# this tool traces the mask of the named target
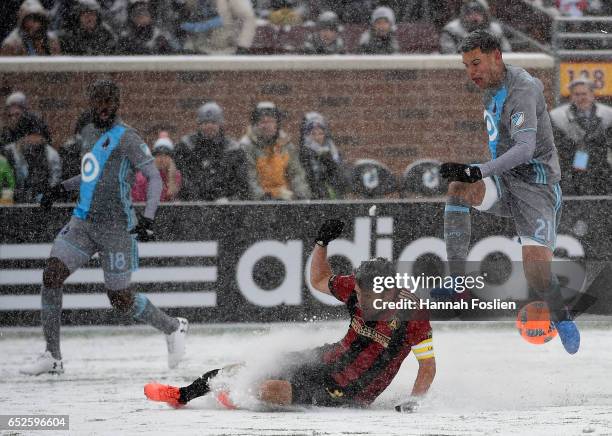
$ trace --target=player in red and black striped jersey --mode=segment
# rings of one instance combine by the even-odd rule
[[[435,375],[435,363],[431,327],[427,315],[419,311],[412,311],[408,314],[390,310],[372,312],[368,307],[374,276],[391,276],[395,274],[393,263],[381,258],[363,263],[353,275],[334,275],[327,260],[327,244],[341,234],[343,223],[336,220],[329,220],[320,228],[312,256],[310,284],[316,289],[333,296],[345,304],[351,317],[348,331],[341,341],[313,349],[284,355],[284,365],[259,386],[259,398],[270,403],[284,405],[293,404],[327,406],[367,406],[381,394],[393,380],[406,356],[412,351],[419,363],[419,370],[408,400],[395,408],[399,411],[413,411],[419,400],[428,390]],[[208,381],[219,372],[215,370],[204,375],[188,386],[181,388],[156,384],[145,385],[145,393],[149,399],[168,402],[176,407],[209,392]],[[386,300],[399,298],[412,299],[413,295],[402,290],[385,294]]]

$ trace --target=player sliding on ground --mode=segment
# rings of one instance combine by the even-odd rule
[[[484,115],[492,160],[480,165],[468,165],[460,163],[446,163],[441,166],[440,174],[450,181],[444,217],[444,233],[450,272],[457,276],[465,274],[465,265],[470,239],[470,208],[513,218],[522,246],[523,266],[528,283],[547,304],[563,345],[568,353],[573,354],[579,350],[580,334],[562,297],[558,280],[551,270],[551,263],[561,211],[560,167],[541,82],[523,69],[504,64],[498,38],[485,30],[478,30],[466,36],[460,48],[468,76],[484,93]]]
[[[327,244],[341,235],[344,224],[337,220],[328,220],[319,229],[312,257],[310,280],[313,287],[322,292],[333,296],[345,304],[351,317],[348,331],[341,341],[313,349],[295,353],[288,353],[280,359],[284,368],[276,373],[263,376],[257,390],[259,399],[272,405],[284,405],[351,406],[362,407],[371,404],[393,380],[406,357],[412,350],[419,364],[418,373],[408,400],[395,407],[399,411],[412,411],[416,409],[419,400],[428,390],[435,376],[435,364],[431,327],[427,315],[419,311],[401,314],[397,311],[381,311],[372,316],[366,314],[369,296],[375,276],[394,276],[395,270],[394,265],[386,259],[378,258],[372,261],[363,262],[353,275],[334,275],[327,260]],[[208,394],[211,389],[210,380],[223,370],[216,369],[208,372],[188,386],[177,387],[152,383],[145,385],[144,393],[150,400],[165,402],[175,407],[182,406],[195,398]],[[415,298],[413,294],[400,290],[388,290],[384,298]]]

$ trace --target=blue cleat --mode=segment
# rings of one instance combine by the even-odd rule
[[[570,354],[574,354],[578,351],[580,344],[580,334],[578,329],[575,323],[571,320],[563,320],[556,323],[555,325],[562,343],[566,351]]]

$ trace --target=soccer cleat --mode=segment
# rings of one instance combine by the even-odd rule
[[[580,344],[580,334],[578,329],[576,325],[573,320],[565,319],[567,320],[558,321],[555,325],[556,328],[562,343],[566,351],[570,354],[574,354],[578,351]]]
[[[168,404],[174,408],[179,408],[184,406],[184,403],[180,403],[180,392],[179,388],[172,386],[168,385],[164,385],[154,382],[144,385],[144,393],[147,398],[152,401],[164,402]]]
[[[62,360],[54,358],[49,351],[46,351],[40,355],[32,364],[23,366],[19,371],[22,374],[31,375],[35,375],[35,376],[47,373],[50,374],[56,374],[58,375],[64,372]]]
[[[230,397],[228,392],[224,390],[223,390],[219,392],[218,392],[215,398],[216,398],[217,402],[226,408],[232,410],[238,409],[238,408],[233,402]]]
[[[172,333],[166,336],[168,351],[168,365],[170,369],[176,368],[185,355],[185,342],[188,329],[188,322],[185,318],[177,317],[180,326]]]

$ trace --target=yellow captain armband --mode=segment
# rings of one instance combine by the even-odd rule
[[[435,358],[433,345],[432,338],[429,338],[411,347],[412,351],[417,360],[424,360],[428,359]]]

